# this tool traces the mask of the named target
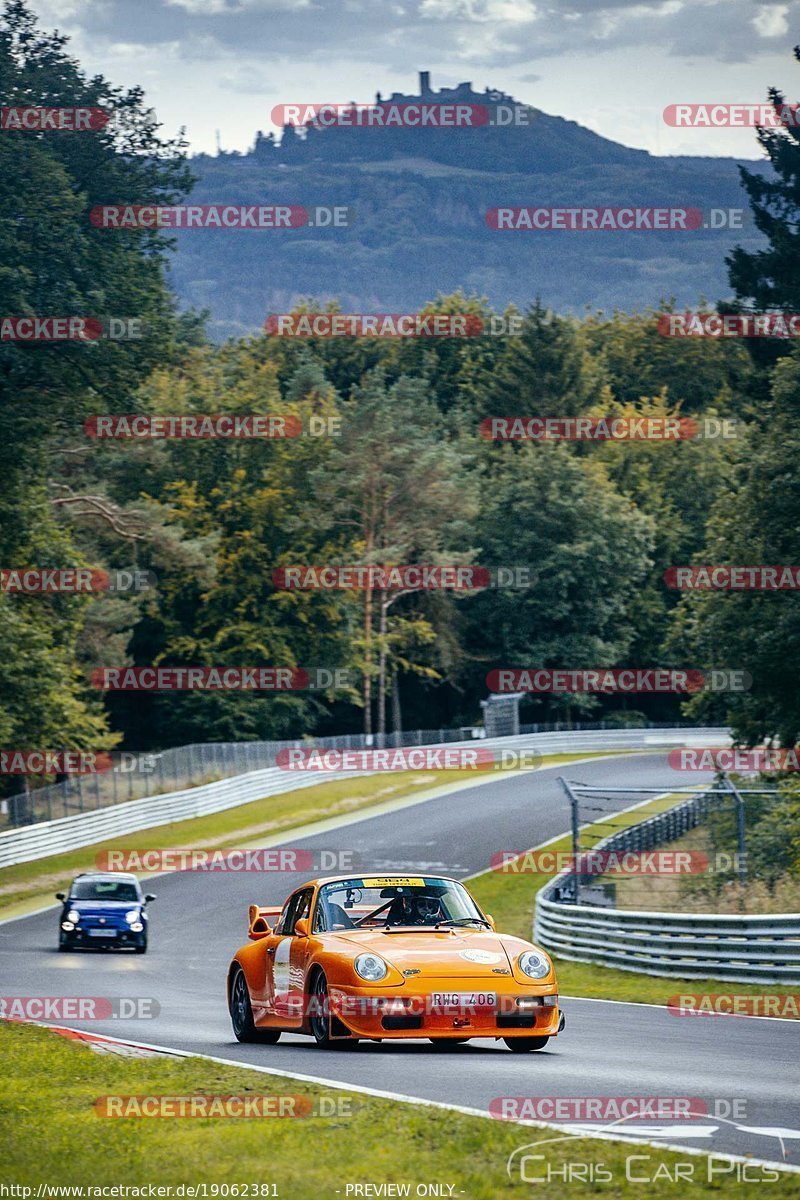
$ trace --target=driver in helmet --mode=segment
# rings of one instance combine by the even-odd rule
[[[393,925],[431,925],[444,918],[438,897],[424,894],[400,894],[394,898],[387,914],[387,923]]]

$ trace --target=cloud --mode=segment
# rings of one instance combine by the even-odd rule
[[[788,32],[789,25],[788,21],[789,9],[789,4],[780,4],[773,6],[761,5],[752,20],[752,24],[759,36],[763,38],[781,37]]]
[[[218,78],[218,85],[222,90],[249,95],[276,95],[279,91],[270,81],[269,77],[261,70],[256,67],[243,67],[231,72],[225,72]]]
[[[538,6],[531,0],[421,0],[417,7],[420,19],[462,20],[476,24],[491,22],[501,22],[526,23],[535,19],[538,14]]]
[[[45,12],[60,11],[89,38],[138,43],[154,47],[178,42],[186,62],[238,55],[248,67],[293,58],[300,68],[306,63],[367,62],[373,64],[369,88],[381,82],[381,65],[389,62],[407,73],[430,61],[457,72],[460,63],[480,66],[490,83],[492,69],[519,62],[537,70],[543,58],[627,47],[647,48],[659,57],[666,54],[726,62],[751,61],[769,42],[778,47],[792,25],[800,24],[800,0],[753,4],[753,0],[411,0],[377,4],[372,0],[148,0],[145,4],[122,0],[42,0]]]

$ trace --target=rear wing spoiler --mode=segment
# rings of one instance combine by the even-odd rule
[[[255,904],[250,904],[248,911],[249,936],[253,941],[268,935],[272,932],[272,927],[282,911],[282,907],[262,907]]]

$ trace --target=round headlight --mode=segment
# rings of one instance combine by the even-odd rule
[[[550,973],[551,965],[548,959],[544,954],[534,951],[528,951],[523,953],[519,956],[518,963],[520,969],[522,973],[531,978],[538,979],[544,978]]]
[[[131,910],[125,913],[125,920],[128,924],[132,924],[139,921],[140,915],[138,910]]]
[[[356,973],[367,981],[376,982],[384,978],[389,970],[384,960],[374,953],[360,954],[355,960],[354,965]]]
[[[75,928],[73,922],[69,921],[63,921],[61,924],[61,928],[66,931],[71,931]]]
[[[71,922],[76,923],[80,920],[80,914],[78,910],[72,909],[68,911],[66,919]]]

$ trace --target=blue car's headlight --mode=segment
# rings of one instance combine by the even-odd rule
[[[354,966],[356,973],[364,979],[371,982],[377,982],[383,979],[388,973],[388,966],[381,957],[372,953],[365,953],[360,955],[355,959]]]
[[[132,925],[135,923],[140,921],[140,914],[138,910],[134,909],[129,911],[125,913],[125,920],[128,924]]]
[[[66,920],[73,923],[77,923],[80,919],[80,915],[79,911],[74,909],[70,909],[67,914]]]
[[[530,978],[539,979],[546,977],[551,972],[551,965],[549,960],[546,955],[537,951],[526,951],[519,956],[518,963],[520,969],[522,973]]]

